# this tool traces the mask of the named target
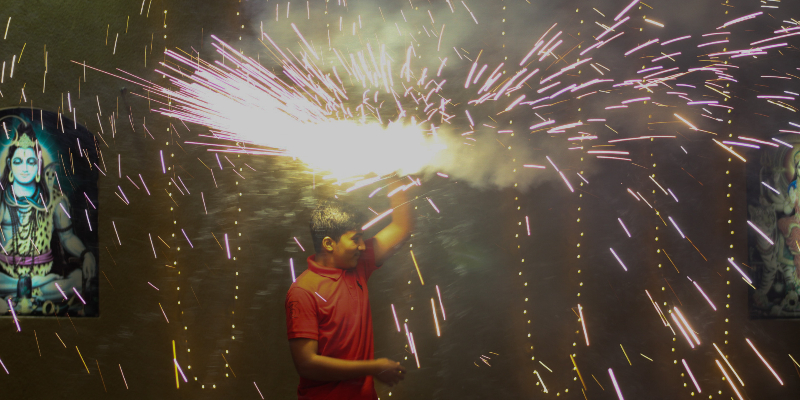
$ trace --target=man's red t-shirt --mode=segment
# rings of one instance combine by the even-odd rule
[[[373,336],[371,312],[368,297],[367,279],[377,269],[372,238],[364,242],[366,247],[354,269],[346,270],[321,266],[315,262],[315,255],[308,257],[308,269],[301,274],[291,286],[287,294],[285,305],[288,339],[305,338],[317,340],[319,355],[348,360],[369,360],[374,358]],[[298,399],[353,400],[377,400],[372,375],[345,381],[315,381],[301,377],[298,389]]]

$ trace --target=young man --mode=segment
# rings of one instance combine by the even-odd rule
[[[312,213],[310,227],[316,254],[307,258],[308,269],[297,278],[288,291],[285,304],[288,337],[295,367],[300,376],[298,399],[355,400],[377,400],[373,378],[391,386],[404,379],[405,369],[397,362],[384,358],[374,359],[372,322],[367,283],[370,276],[408,238],[413,227],[413,218],[404,191],[399,191],[389,198],[393,209],[392,222],[370,239],[364,241],[360,213],[347,205],[337,202],[325,202]]]

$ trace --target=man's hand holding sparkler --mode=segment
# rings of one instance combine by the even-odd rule
[[[405,376],[406,370],[400,363],[386,358],[375,359],[376,367],[376,373],[373,374],[374,378],[383,383],[391,387],[403,380]]]

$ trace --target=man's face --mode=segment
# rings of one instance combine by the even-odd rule
[[[359,231],[348,231],[342,235],[338,242],[333,242],[333,255],[337,268],[346,269],[351,269],[356,267],[359,258],[366,248],[362,237],[363,233]]]

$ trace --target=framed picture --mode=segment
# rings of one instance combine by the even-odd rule
[[[99,315],[98,294],[98,182],[99,172],[97,145],[94,135],[85,128],[60,114],[32,108],[0,109],[0,218],[0,313],[7,315],[55,316],[59,315],[82,316],[95,316]]]
[[[750,271],[752,283],[749,299],[750,318],[800,318],[800,303],[797,298],[800,291],[800,282],[798,278],[800,267],[800,189],[797,184],[800,179],[800,135],[781,137],[774,145],[762,145],[757,157],[747,163],[747,187],[748,221],[759,230],[748,227],[748,258],[746,266]]]

